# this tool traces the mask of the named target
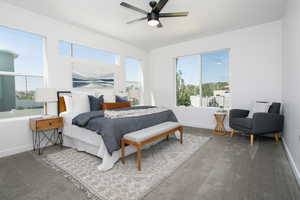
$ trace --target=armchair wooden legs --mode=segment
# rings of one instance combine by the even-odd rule
[[[253,145],[254,143],[254,135],[252,133],[250,136],[250,145]]]
[[[276,144],[279,144],[280,138],[279,134],[278,133],[274,133],[275,141]]]
[[[279,144],[280,140],[280,135],[281,134],[277,133],[272,134],[274,135],[276,145],[277,144]],[[254,134],[251,134],[250,137],[250,145],[253,145],[254,143]],[[232,137],[237,133],[233,128],[230,135],[232,136],[230,137]]]
[[[233,137],[236,132],[233,128],[231,132],[231,137]]]
[[[275,143],[278,144],[279,144],[280,140],[280,135],[278,133],[274,133]],[[250,144],[253,145],[254,143],[254,136],[252,133],[250,136]]]

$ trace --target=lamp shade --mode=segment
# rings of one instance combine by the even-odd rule
[[[37,90],[36,88],[35,95],[35,101],[38,102],[53,102],[57,101],[57,90],[53,88],[38,88]]]

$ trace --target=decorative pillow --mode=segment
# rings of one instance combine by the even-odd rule
[[[128,97],[126,96],[122,97],[117,95],[116,94],[115,99],[117,103],[124,102],[129,102],[128,99]]]
[[[268,112],[270,105],[271,105],[270,102],[266,102],[259,101],[255,102],[255,103],[249,115],[250,118],[252,118],[254,113],[261,112]]]
[[[131,106],[129,102],[121,102],[119,103],[103,103],[103,110],[110,110],[114,109],[123,108],[129,107]]]
[[[102,110],[102,104],[104,101],[104,96],[102,95],[98,97],[98,98],[94,96],[88,95],[90,108],[90,111],[97,111]]]

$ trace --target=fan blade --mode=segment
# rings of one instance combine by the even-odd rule
[[[147,19],[147,17],[143,17],[143,18],[136,19],[128,22],[125,24],[131,24],[135,22],[141,21]]]
[[[158,23],[157,28],[162,28],[163,26],[161,22],[159,22],[159,25]]]
[[[189,13],[187,12],[176,12],[172,13],[161,13],[160,12],[159,17],[181,17],[188,16]]]
[[[169,0],[160,0],[157,4],[153,9],[153,11],[159,13],[164,7],[168,1]]]
[[[127,8],[131,9],[140,13],[148,15],[147,14],[149,13],[146,11],[136,7],[124,2],[121,2],[120,5]]]

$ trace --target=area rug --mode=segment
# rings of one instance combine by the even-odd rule
[[[46,157],[46,161],[52,166],[63,173],[78,186],[89,194],[90,199],[109,200],[138,200],[142,198],[173,172],[206,142],[209,140],[209,137],[196,136],[189,134],[184,134],[183,144],[180,144],[175,138],[171,138],[167,141],[163,141],[148,149],[142,151],[142,171],[138,171],[135,164],[135,155],[128,156],[125,160],[125,165],[120,162],[116,163],[113,169],[106,172],[100,172],[97,168],[101,161],[101,159],[91,155],[71,149],[64,150],[54,154],[50,154]]]

